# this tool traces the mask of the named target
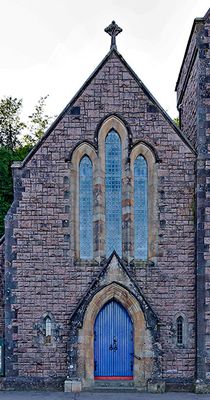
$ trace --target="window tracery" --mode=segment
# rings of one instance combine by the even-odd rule
[[[104,121],[99,130],[97,140],[97,150],[92,144],[85,142],[79,144],[72,154],[71,164],[72,184],[72,205],[74,212],[71,216],[75,234],[73,235],[71,247],[77,260],[100,260],[105,257],[109,257],[114,249],[120,257],[144,262],[148,260],[155,262],[157,241],[156,214],[156,159],[150,147],[141,141],[131,148],[131,137],[122,121],[117,117],[111,116]]]
[[[120,257],[122,254],[122,158],[121,143],[120,138],[116,131],[112,129],[108,134],[105,141],[105,209],[106,231],[106,255],[109,256],[114,249]]]

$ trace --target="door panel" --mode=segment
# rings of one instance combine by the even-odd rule
[[[94,334],[94,355],[95,375],[95,379],[132,379],[133,373],[133,325],[130,316],[122,305],[115,301],[111,301],[104,306],[100,311],[95,321]]]

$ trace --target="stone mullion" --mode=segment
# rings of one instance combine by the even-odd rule
[[[94,239],[94,257],[99,263],[105,255],[105,216],[104,218],[105,212],[105,185],[104,174],[98,169],[94,178],[94,215],[93,219],[94,233],[93,235]]]
[[[72,165],[70,168],[71,183],[70,188],[71,186],[71,199],[70,226],[70,230],[73,234],[71,236],[71,253],[74,255],[75,259],[79,259],[79,233],[78,212],[78,202],[77,200],[78,196],[77,192],[78,190],[76,182],[77,178],[77,173],[75,169]]]
[[[123,176],[122,183],[122,252],[123,258],[129,260],[134,257],[134,236],[133,211],[132,213],[133,207],[133,202],[134,204],[133,197],[134,193],[133,192],[131,176],[130,167],[127,162],[125,169],[125,172]]]

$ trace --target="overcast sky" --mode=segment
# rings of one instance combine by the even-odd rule
[[[49,94],[49,98],[47,102],[47,110],[50,115],[58,115],[107,53],[110,47],[110,37],[104,32],[104,28],[114,20],[124,30],[117,38],[117,46],[119,51],[163,107],[173,117],[177,116],[176,105],[176,96],[174,89],[194,18],[203,17],[210,6],[210,0],[109,0],[103,1],[97,0],[0,0],[1,10],[0,35],[1,60],[0,67],[0,98],[7,96],[23,98],[24,110],[24,115],[30,114],[39,97]]]

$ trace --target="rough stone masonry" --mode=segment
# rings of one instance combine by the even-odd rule
[[[1,290],[5,297],[0,306],[0,332],[4,342],[4,377],[0,379],[2,387],[63,387],[64,380],[68,381],[71,389],[73,382],[80,388],[95,387],[94,370],[94,321],[103,306],[113,299],[121,303],[130,315],[134,325],[134,361],[133,386],[143,391],[154,383],[156,389],[166,387],[197,387],[197,391],[208,390],[210,374],[209,285],[210,202],[209,198],[210,170],[209,147],[210,113],[209,86],[210,82],[209,49],[209,10],[204,18],[195,19],[177,82],[178,108],[180,112],[181,131],[173,122],[117,50],[116,41],[112,39],[111,49],[107,55],[24,161],[13,165],[14,187],[14,200],[5,220],[5,237],[0,242]],[[104,153],[106,137],[111,128],[119,134],[122,146],[122,254],[105,255],[106,236],[105,173]],[[79,213],[79,166],[83,155],[88,155],[93,165],[93,259],[85,260],[80,258]],[[148,256],[146,260],[135,259],[134,176],[134,162],[137,155],[142,155],[148,163]],[[182,344],[177,338],[177,320],[182,317]],[[50,329],[46,324],[50,319]]]

